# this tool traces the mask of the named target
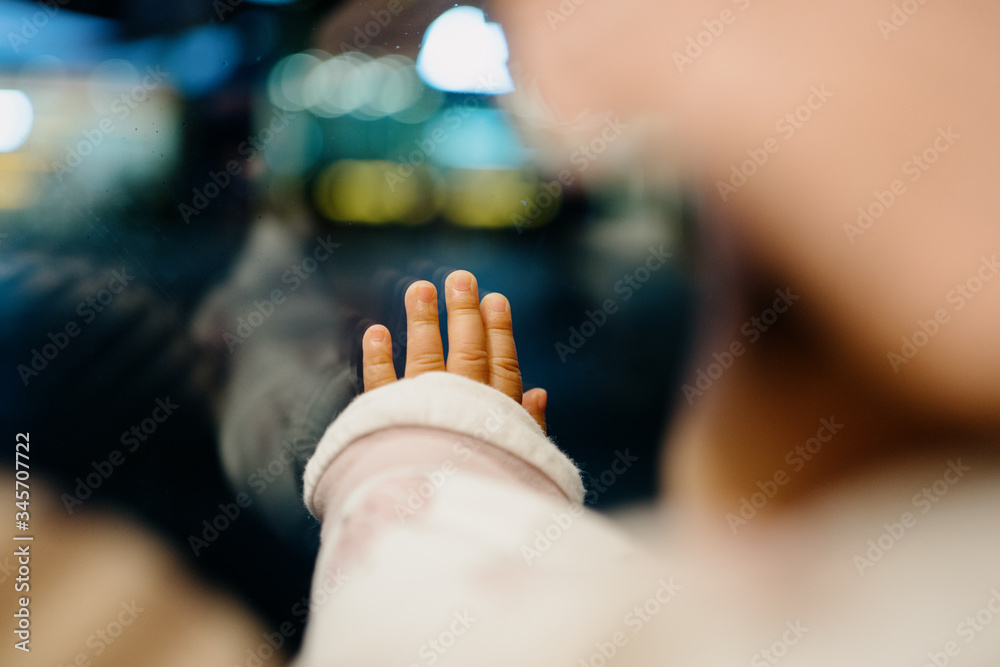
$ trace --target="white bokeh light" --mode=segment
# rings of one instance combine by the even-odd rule
[[[33,126],[34,114],[32,105],[26,94],[19,90],[0,90],[0,152],[11,152],[17,150],[26,140]]]
[[[427,30],[417,61],[417,72],[427,84],[441,90],[452,92],[491,94],[510,93],[515,89],[507,67],[509,52],[503,31],[499,24],[486,22],[485,16],[481,10],[472,7],[460,6],[446,12],[436,19]]]

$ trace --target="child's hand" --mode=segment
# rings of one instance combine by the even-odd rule
[[[513,338],[510,306],[506,298],[498,293],[491,294],[479,302],[477,281],[470,272],[459,270],[450,274],[445,282],[449,349],[447,365],[444,358],[439,326],[436,288],[428,281],[418,281],[409,287],[404,298],[407,320],[407,341],[405,377],[410,378],[430,371],[447,371],[490,385],[521,404],[544,430],[547,395],[544,389],[534,389],[522,395],[522,382]],[[363,376],[366,391],[394,382],[396,378],[393,364],[391,338],[388,329],[381,325],[372,325],[365,333],[363,340]]]

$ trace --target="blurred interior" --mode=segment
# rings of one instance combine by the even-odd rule
[[[10,431],[32,431],[34,476],[57,496],[74,489],[119,443],[122,432],[146,418],[156,398],[168,396],[183,407],[96,490],[83,510],[122,513],[158,535],[196,575],[247,604],[267,631],[278,628],[308,589],[312,555],[279,540],[253,506],[205,552],[193,555],[188,539],[235,494],[219,463],[213,369],[190,336],[199,307],[239,261],[257,225],[269,225],[307,249],[317,236],[340,244],[339,254],[321,270],[348,323],[343,343],[355,358],[364,325],[381,320],[398,336],[402,330],[401,287],[417,277],[440,282],[455,267],[473,271],[484,291],[503,291],[513,304],[516,338],[526,385],[549,390],[549,433],[594,481],[611,466],[620,440],[640,462],[589,502],[599,509],[652,497],[659,467],[656,453],[677,388],[691,329],[694,300],[685,265],[690,238],[689,212],[678,191],[651,186],[616,156],[607,115],[564,119],[518,81],[499,25],[479,8],[408,0],[337,5],[328,3],[239,0],[102,0],[42,3],[2,0],[0,9],[0,128],[0,319],[4,332],[2,421]],[[112,317],[82,318],[80,305],[124,265],[136,275],[136,285],[114,301]],[[72,319],[83,331],[34,375],[17,372]],[[581,149],[566,165],[531,137],[541,129],[579,136]],[[638,271],[660,246],[672,257],[663,269]],[[617,166],[596,173],[606,151]],[[282,650],[294,652],[300,632]],[[609,299],[615,310],[599,315]]]

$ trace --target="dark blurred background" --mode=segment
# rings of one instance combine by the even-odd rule
[[[234,377],[228,367],[256,341],[239,333],[270,317],[266,302],[275,290],[289,302],[308,293],[326,299],[338,317],[327,337],[356,365],[359,334],[370,321],[384,321],[402,341],[402,289],[416,277],[441,282],[454,267],[474,271],[484,291],[503,291],[513,304],[516,338],[526,385],[549,389],[549,433],[588,475],[589,502],[602,509],[653,496],[659,472],[657,451],[688,347],[694,301],[684,264],[690,235],[686,209],[679,193],[652,189],[627,169],[584,187],[582,176],[618,137],[608,117],[561,119],[543,109],[516,117],[504,99],[514,91],[502,29],[476,8],[408,0],[342,4],[237,0],[69,0],[38,3],[3,0],[0,11],[0,412],[8,432],[32,430],[34,472],[90,507],[109,506],[136,516],[169,538],[197,570],[248,600],[270,623],[279,623],[308,589],[315,535],[297,545],[278,535],[262,508],[270,501],[264,493],[206,549],[190,541],[243,487],[219,457],[221,408]],[[556,169],[524,137],[533,122],[591,137],[566,166]],[[216,307],[213,332],[198,326],[208,302],[235,292],[242,294],[230,309]],[[96,486],[85,482],[116,449],[126,460]],[[601,477],[624,448],[639,459],[625,474]],[[163,421],[149,418],[167,397],[178,407]],[[312,262],[319,239],[336,248],[331,258]]]

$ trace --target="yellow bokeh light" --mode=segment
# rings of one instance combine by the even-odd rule
[[[549,192],[534,176],[518,170],[469,170],[451,170],[447,188],[447,198],[443,211],[447,218],[460,226],[490,228],[518,227],[524,228],[541,226],[550,221],[558,209],[561,198],[558,193]]]
[[[435,216],[436,211],[433,179],[427,169],[422,167],[404,169],[405,165],[383,160],[343,160],[332,164],[321,173],[314,186],[314,200],[319,211],[331,220],[372,224],[399,223],[420,224]]]

